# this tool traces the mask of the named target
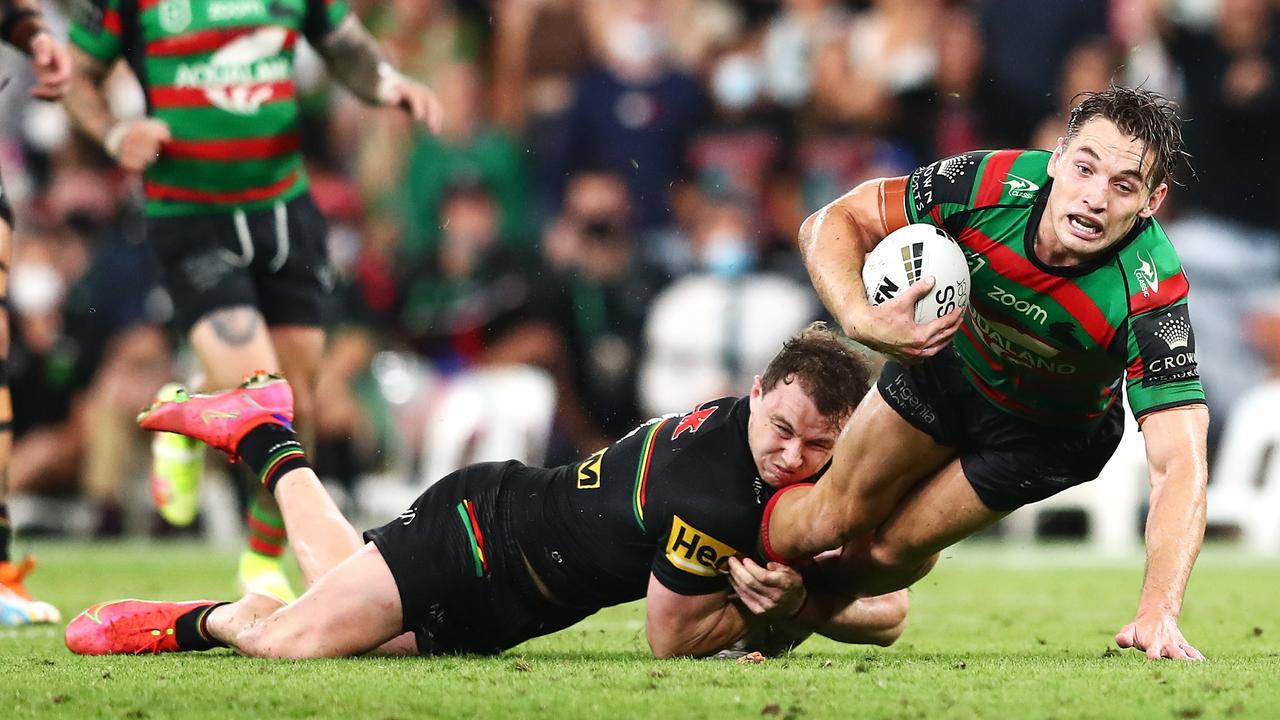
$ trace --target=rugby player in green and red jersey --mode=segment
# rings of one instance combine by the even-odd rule
[[[304,38],[321,53],[335,79],[368,104],[400,108],[437,132],[442,110],[431,90],[394,70],[344,0],[81,0],[70,31],[74,71],[65,106],[75,122],[126,169],[143,173],[147,237],[160,263],[164,283],[174,301],[177,327],[189,337],[210,388],[229,388],[257,369],[287,373],[292,380],[303,429],[312,415],[314,387],[324,343],[325,306],[333,282],[327,256],[325,222],[310,197],[300,147],[294,64],[296,44]],[[173,524],[186,525],[194,519],[202,448],[183,437],[169,434],[156,442],[151,489],[162,515]],[[240,576],[243,585],[261,587],[292,597],[278,562],[285,542],[283,522],[271,496],[260,493],[249,512],[250,545],[241,559]],[[102,83],[116,59],[125,59],[145,90],[148,117],[130,120],[114,119],[103,96]]]
[[[908,586],[931,569],[939,551],[1027,504],[1098,476],[1123,434],[1123,391],[1143,432],[1151,479],[1146,571],[1136,617],[1115,636],[1119,646],[1142,649],[1150,658],[1203,659],[1177,626],[1185,587],[1202,542],[1205,520],[1207,410],[1196,367],[1194,340],[1186,307],[1187,279],[1155,215],[1182,154],[1180,121],[1171,103],[1149,91],[1113,87],[1084,95],[1055,151],[974,152],[936,162],[903,177],[867,181],[811,216],[801,228],[798,242],[816,289],[848,334],[890,357],[874,390],[865,396],[835,450],[832,467],[819,485],[778,494],[766,520],[772,558],[802,557],[842,545],[848,580],[862,593],[880,593]],[[967,253],[972,279],[969,307],[917,326],[913,320],[914,302],[933,289],[930,277],[878,307],[869,307],[860,274],[865,254],[891,231],[914,221],[944,227]]]
[[[10,557],[11,528],[7,508],[8,473],[13,444],[12,400],[8,383],[9,327],[8,304],[4,299],[7,294],[9,262],[12,257],[13,211],[2,186],[0,186],[0,625],[58,622],[59,612],[50,604],[33,599],[24,585],[24,579],[36,565],[30,556],[15,564]],[[32,96],[45,100],[57,100],[65,92],[70,74],[70,61],[66,49],[55,40],[45,24],[36,0],[0,0],[0,39],[31,56],[31,66],[37,82],[31,91]]]
[[[763,512],[777,491],[820,474],[858,398],[841,390],[869,385],[867,367],[830,331],[815,326],[790,339],[755,382],[749,397],[711,400],[684,414],[657,418],[580,462],[547,470],[513,462],[470,465],[436,482],[396,519],[360,537],[327,497],[289,427],[289,385],[279,378],[258,378],[238,390],[159,403],[139,417],[143,428],[188,432],[244,459],[279,498],[309,590],[293,604],[253,593],[235,603],[119,601],[92,606],[67,625],[66,645],[81,654],[189,651],[227,645],[247,655],[278,657],[346,656],[367,653],[492,653],[571,625],[606,606],[646,597],[648,645],[656,656],[713,654],[743,637],[755,613],[794,641],[815,630],[840,641],[889,645],[902,633],[907,607],[906,591],[853,601],[783,566],[756,563]],[[811,608],[824,608],[822,624],[810,625],[794,618]]]

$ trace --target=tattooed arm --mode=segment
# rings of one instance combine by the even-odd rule
[[[167,123],[152,118],[118,121],[110,111],[102,88],[110,67],[76,47],[72,47],[70,80],[63,105],[73,122],[88,136],[99,143],[126,169],[137,172],[143,171],[157,160],[164,142],[171,139]]]
[[[436,134],[440,131],[443,112],[439,101],[428,87],[402,75],[385,58],[378,44],[354,15],[348,13],[337,25],[320,39],[317,48],[325,60],[331,74],[355,95],[370,104],[402,108],[416,121],[424,123]]]
[[[35,97],[47,100],[57,100],[66,92],[70,73],[70,61],[66,48],[56,41],[45,24],[37,0],[0,0],[0,38],[32,57],[32,68],[37,82],[30,92]]]

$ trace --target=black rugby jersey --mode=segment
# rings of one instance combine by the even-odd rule
[[[557,601],[578,608],[597,608],[640,599],[646,595],[650,571],[669,589],[683,595],[707,594],[727,589],[727,558],[738,555],[760,558],[759,542],[762,514],[775,489],[760,480],[746,440],[750,399],[729,397],[705,402],[687,414],[652,419],[612,445],[575,464],[547,470],[525,468],[504,478],[500,497],[506,529]]]

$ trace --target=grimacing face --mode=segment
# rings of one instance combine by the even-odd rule
[[[780,382],[766,393],[763,389],[760,376],[756,376],[750,395],[750,416],[748,422],[748,442],[760,478],[772,487],[779,488],[806,480],[823,467],[830,457],[842,427],[819,413],[799,382]]]
[[[1148,187],[1147,179],[1152,171],[1154,153],[1146,150],[1142,141],[1121,131],[1108,119],[1094,118],[1082,125],[1077,135],[1069,140],[1060,139],[1049,164],[1049,174],[1054,180],[1037,234],[1037,253],[1042,260],[1055,265],[1077,265],[1106,250],[1125,236],[1139,218],[1153,215],[1167,195],[1168,187],[1163,182],[1154,189]]]

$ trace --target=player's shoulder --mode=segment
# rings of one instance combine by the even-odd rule
[[[1005,150],[977,150],[945,158],[916,169],[909,178],[909,203],[917,218],[921,217],[944,205],[967,209],[976,209],[1003,206],[1027,206],[1032,204],[1049,181],[1048,164],[1052,153],[1042,150],[1009,149]]]
[[[1189,285],[1176,250],[1160,223],[1152,218],[1144,221],[1134,238],[1119,250],[1117,257],[1121,271],[1125,274],[1130,293],[1130,312],[1138,313],[1177,302],[1187,296]]]

